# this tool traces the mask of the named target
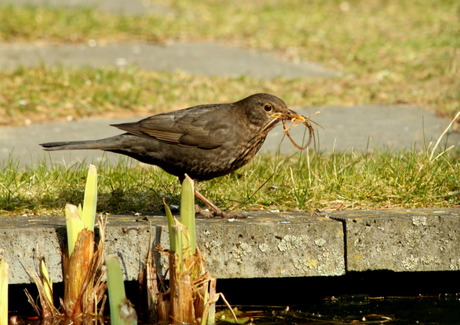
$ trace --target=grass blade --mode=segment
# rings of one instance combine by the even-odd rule
[[[137,324],[137,316],[135,310],[127,299],[126,296],[122,272],[119,260],[117,255],[108,255],[106,258],[108,290],[110,307],[111,325],[126,325]]]
[[[4,259],[0,259],[0,325],[7,325],[8,323],[8,267],[9,269],[8,264]]]
[[[177,249],[176,244],[176,240],[174,239],[173,232],[174,218],[170,209],[163,197],[163,202],[165,209],[168,224],[168,228],[170,243],[170,251],[175,252],[176,252]]]
[[[183,243],[188,253],[183,257],[185,258],[196,253],[196,241],[195,218],[195,212],[194,189],[194,182],[187,174],[182,184],[181,200],[180,215],[180,220],[183,225],[188,229],[188,235],[186,235],[184,231]]]
[[[68,243],[68,251],[69,257],[72,256],[79,233],[83,230],[84,226],[79,214],[78,209],[75,205],[70,204],[66,204],[65,210],[66,220],[67,233]]]
[[[49,305],[53,305],[53,284],[52,280],[49,275],[49,273],[46,266],[44,258],[43,257],[40,261],[40,275],[44,290],[45,296],[48,301]]]
[[[90,164],[87,176],[84,198],[83,207],[81,216],[82,218],[83,226],[87,228],[92,231],[94,231],[95,220],[96,218],[97,196],[97,171],[94,165]]]

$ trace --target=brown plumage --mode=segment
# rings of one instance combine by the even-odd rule
[[[63,142],[55,142],[40,144],[47,150],[81,150],[96,149],[113,152],[129,156],[145,163],[159,166],[167,172],[178,177],[182,181],[185,173],[197,181],[203,181],[228,174],[243,166],[251,160],[261,147],[269,131],[277,125],[281,119],[271,116],[276,113],[281,113],[287,116],[295,113],[287,108],[286,104],[277,97],[269,94],[259,93],[233,103],[201,105],[180,110],[157,114],[137,122],[111,125],[127,132],[116,136],[98,140]]]

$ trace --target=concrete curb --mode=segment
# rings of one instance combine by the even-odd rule
[[[460,208],[453,209],[432,209],[385,211],[349,211],[334,213],[332,217],[343,222],[346,235],[345,242],[347,271],[385,270],[400,271],[449,271],[460,270]]]
[[[460,270],[460,208],[455,208],[433,209],[358,211],[347,211],[316,214],[301,212],[270,213],[261,211],[251,212],[252,218],[234,220],[210,219],[197,221],[198,242],[207,257],[208,270],[219,278],[261,278],[327,276],[339,276],[351,271],[381,270],[402,271],[447,271]],[[62,281],[60,247],[65,241],[64,217],[5,217],[0,219],[0,232],[2,239],[0,250],[10,266],[10,284],[31,283],[26,266],[35,267],[34,257],[45,256],[52,277],[56,283]],[[151,236],[159,238],[162,247],[168,247],[165,218],[161,216],[148,216],[148,221],[136,221],[134,216],[109,216],[106,234],[106,253],[117,253],[122,258],[127,280],[137,280],[139,272],[144,262]]]

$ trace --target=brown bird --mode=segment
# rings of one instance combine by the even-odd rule
[[[127,132],[116,136],[98,140],[63,142],[53,142],[41,144],[47,151],[62,150],[80,150],[97,149],[126,155],[148,164],[157,165],[167,172],[178,177],[181,183],[187,173],[195,182],[203,181],[228,174],[247,164],[260,149],[268,133],[282,120],[288,120],[298,115],[287,107],[285,103],[279,98],[269,94],[259,93],[233,103],[201,105],[179,110],[157,114],[133,123],[115,124],[111,125]],[[223,212],[196,190],[196,196],[210,206],[216,215],[225,216]]]

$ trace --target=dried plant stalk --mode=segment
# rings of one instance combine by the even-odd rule
[[[172,324],[182,324],[187,323],[192,325],[195,321],[195,312],[193,306],[194,299],[193,298],[193,289],[190,271],[180,271],[178,258],[178,254],[170,254],[170,291],[171,321]]]
[[[281,121],[282,121],[284,134],[285,133],[291,142],[297,149],[301,150],[305,150],[309,146],[311,142],[314,137],[314,129],[311,123],[313,123],[323,128],[318,124],[310,119],[320,113],[317,112],[307,117],[293,112],[290,113],[278,113],[272,114],[272,117]],[[300,124],[302,124],[306,126],[308,130],[308,140],[305,146],[299,146],[288,132]],[[291,121],[291,124],[287,125],[287,121]]]
[[[103,304],[101,304],[101,310],[97,312],[97,307],[100,303],[105,301],[105,294],[107,286],[104,276],[105,272],[102,270],[105,235],[105,219],[99,217],[100,231],[100,239],[96,250],[95,251],[94,232],[85,228],[79,233],[74,250],[70,258],[65,254],[63,258],[64,280],[65,285],[64,292],[64,298],[62,302],[63,314],[70,319],[94,317],[102,314]]]
[[[65,285],[64,300],[63,304],[64,312],[67,317],[72,318],[83,314],[83,312],[92,314],[94,312],[92,306],[85,306],[90,309],[82,308],[86,305],[87,299],[83,296],[87,294],[87,289],[91,292],[92,288],[87,279],[91,270],[91,262],[94,252],[94,232],[84,228],[79,234],[76,242],[74,250],[70,258],[64,260],[64,281]]]
[[[193,181],[186,175],[182,188],[181,215],[181,222],[173,217],[169,207],[165,204],[170,240],[170,250],[166,252],[158,244],[156,252],[167,254],[169,262],[169,289],[165,292],[160,292],[158,288],[163,288],[163,278],[158,279],[157,274],[147,275],[147,279],[156,277],[160,284],[154,285],[149,283],[150,295],[152,302],[156,302],[156,306],[150,310],[149,314],[157,313],[157,321],[172,324],[213,324],[215,316],[215,303],[221,295],[215,293],[215,280],[206,270],[204,257],[196,245],[195,240],[195,224],[194,195]],[[156,272],[153,262],[152,249],[147,257],[148,272]],[[189,227],[183,226],[184,221]]]
[[[43,282],[43,275],[40,270],[40,274],[33,270],[30,266],[25,264],[27,271],[35,283],[39,294],[39,303],[38,305],[27,289],[24,290],[29,302],[32,306],[34,310],[41,318],[44,323],[51,322],[55,318],[61,316],[59,310],[54,306],[54,302],[49,296],[46,288],[47,284]],[[42,263],[44,259],[43,258],[39,261]]]

